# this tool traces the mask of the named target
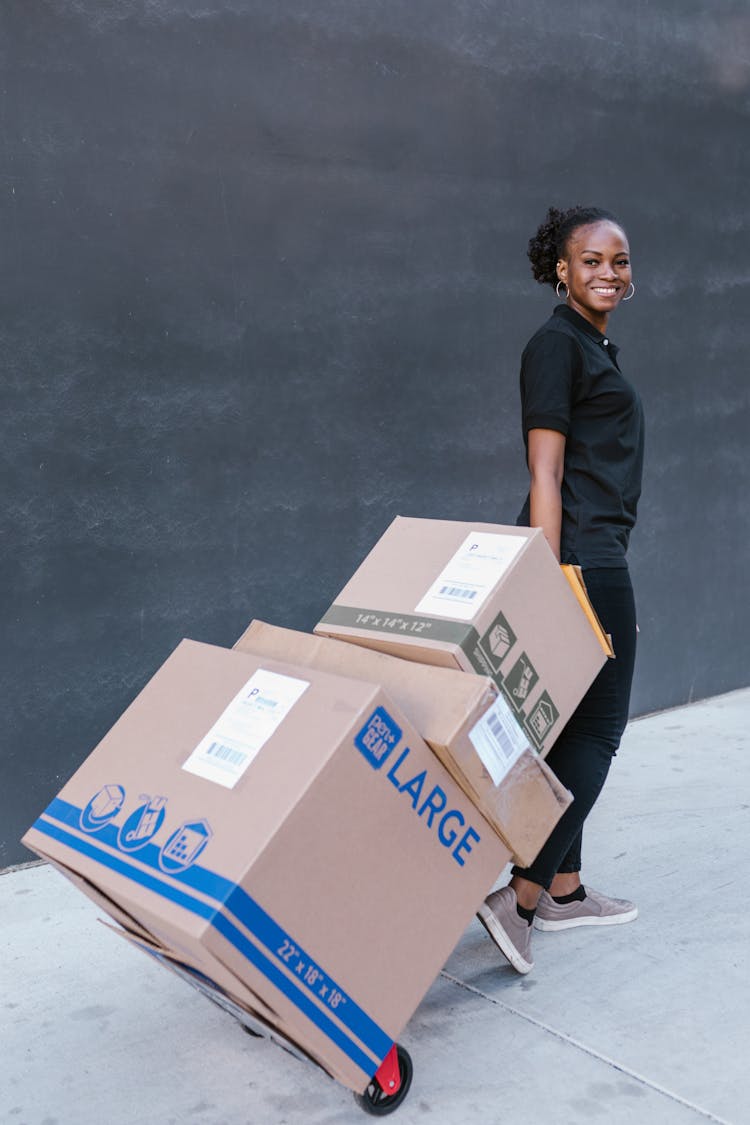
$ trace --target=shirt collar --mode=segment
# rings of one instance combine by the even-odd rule
[[[619,349],[609,338],[603,334],[590,322],[575,310],[565,304],[558,304],[553,311],[553,315],[561,317],[577,328],[591,337],[594,341],[607,347],[611,354],[616,355]]]

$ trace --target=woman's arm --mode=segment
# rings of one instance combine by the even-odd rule
[[[561,485],[563,477],[566,436],[559,431],[537,428],[528,431],[528,463],[531,480],[530,485],[530,526],[541,527],[556,558],[560,562],[560,547],[562,512]]]

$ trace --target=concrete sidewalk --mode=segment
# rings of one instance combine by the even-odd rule
[[[606,788],[587,827],[585,876],[593,886],[638,901],[641,916],[633,925],[534,934],[535,969],[521,978],[503,960],[478,923],[473,922],[401,1038],[414,1059],[415,1075],[409,1098],[391,1119],[401,1125],[512,1125],[574,1125],[599,1121],[614,1125],[698,1125],[702,1121],[750,1123],[750,1091],[746,1077],[750,1046],[750,875],[750,689],[631,723]],[[0,876],[0,1073],[0,1121],[7,1125],[307,1125],[366,1121],[347,1091],[269,1042],[251,1038],[227,1015],[97,923],[98,910],[52,869],[40,865]]]

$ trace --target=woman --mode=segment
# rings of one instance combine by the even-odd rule
[[[521,359],[522,420],[531,490],[517,523],[541,528],[558,561],[581,565],[590,598],[606,631],[611,634],[617,659],[608,661],[552,748],[546,761],[575,798],[530,868],[514,867],[509,885],[489,895],[478,914],[485,928],[515,969],[522,974],[532,969],[531,940],[533,926],[543,930],[628,922],[637,916],[636,905],[590,890],[580,882],[582,827],[603,785],[626,724],[635,653],[636,623],[626,552],[640,494],[643,453],[643,411],[638,394],[620,373],[616,348],[607,337],[609,316],[619,303],[634,294],[627,236],[617,218],[602,209],[578,207],[562,212],[552,208],[528,246],[534,279],[551,285],[564,302],[530,340]]]

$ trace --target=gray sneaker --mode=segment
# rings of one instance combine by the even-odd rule
[[[477,915],[490,936],[513,967],[521,974],[526,974],[533,968],[533,962],[530,955],[532,928],[518,913],[516,908],[517,900],[515,892],[509,885],[490,894],[480,908]]]
[[[543,890],[540,897],[535,915],[534,924],[538,930],[551,931],[591,925],[613,925],[626,923],[635,919],[639,911],[633,902],[609,897],[596,891],[585,888],[586,897],[582,900],[577,900],[564,904],[556,903],[548,892]]]

